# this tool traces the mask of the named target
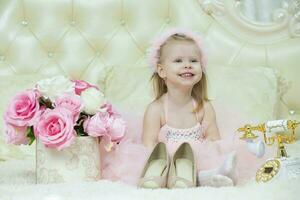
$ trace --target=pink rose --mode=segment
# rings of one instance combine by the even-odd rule
[[[71,145],[76,136],[76,132],[74,129],[73,117],[71,111],[65,108],[61,107],[57,107],[52,110],[47,108],[41,116],[39,120],[34,127],[34,133],[37,138],[47,147],[56,148],[60,150]]]
[[[29,140],[27,137],[27,127],[21,127],[15,126],[8,124],[5,123],[5,130],[6,142],[9,144],[13,144],[17,145],[24,144],[24,145],[28,144]]]
[[[27,90],[22,92],[21,92],[14,96],[4,114],[4,120],[5,122],[18,127],[31,126],[34,124],[40,113],[39,111],[40,107],[39,104],[38,99],[40,96],[39,92],[36,90]]]
[[[98,112],[92,117],[85,120],[83,127],[84,125],[84,131],[88,133],[88,135],[95,137],[102,137],[102,142],[104,146],[104,147],[107,151],[111,151],[116,145],[116,143],[120,141],[124,136],[127,130],[126,124],[124,120],[119,117],[112,116],[110,117],[108,112]]]
[[[83,80],[73,80],[73,81],[75,84],[75,93],[78,95],[80,95],[82,91],[83,91],[91,87],[93,87],[97,89],[98,89],[97,86],[92,85],[87,82]]]
[[[83,125],[84,129],[85,132],[89,134],[88,135],[95,137],[102,136],[106,134],[107,132],[107,127],[109,119],[109,117],[108,113],[104,112],[98,112],[93,116],[86,119]]]
[[[126,124],[124,120],[118,117],[117,118],[113,117],[111,117],[107,125],[108,132],[106,132],[106,134],[102,136],[102,143],[104,147],[105,150],[109,152],[110,151],[115,148],[118,142],[120,142],[123,137],[124,137],[127,130]]]
[[[77,123],[76,122],[78,119],[80,113],[83,106],[82,102],[79,96],[75,95],[65,94],[59,97],[55,100],[55,106],[58,107],[63,107],[71,111],[73,118],[73,123]]]
[[[105,104],[101,107],[101,111],[103,112],[107,112],[111,118],[112,115],[113,116],[118,117],[116,116],[120,116],[113,108],[111,104],[107,103]]]
[[[124,137],[127,130],[127,127],[125,122],[122,118],[116,117],[118,118],[112,117],[109,124],[109,133],[108,133],[110,136],[112,141],[117,142],[118,142]]]

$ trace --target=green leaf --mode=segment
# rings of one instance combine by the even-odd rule
[[[44,97],[40,97],[39,100],[40,105],[42,105],[46,106],[46,108],[54,109],[52,108],[54,108],[51,101],[49,100],[51,99],[45,99]]]
[[[30,145],[34,142],[35,138],[35,136],[33,130],[33,126],[29,126],[31,127],[27,127],[26,134],[27,132],[27,136],[29,139],[29,145]]]
[[[88,135],[84,130],[82,125],[78,125],[80,126],[75,126],[74,128],[77,134],[77,136],[88,136]]]

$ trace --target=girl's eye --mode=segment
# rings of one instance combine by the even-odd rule
[[[180,63],[182,62],[182,59],[177,59],[173,62]]]
[[[192,59],[191,62],[194,63],[198,62],[198,60],[194,59]]]

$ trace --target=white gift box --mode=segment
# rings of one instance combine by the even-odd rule
[[[76,137],[75,142],[70,146],[64,149],[60,150],[45,147],[43,143],[37,141],[36,150],[36,183],[41,184],[67,182],[98,181],[101,177],[101,172],[99,144],[99,140],[100,139],[88,136],[81,137]]]

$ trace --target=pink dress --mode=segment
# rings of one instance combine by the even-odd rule
[[[224,159],[224,150],[225,149],[221,150],[221,146],[217,143],[213,143],[206,139],[206,133],[205,135],[206,126],[202,122],[204,118],[200,119],[196,111],[195,116],[196,123],[193,127],[187,128],[175,128],[168,125],[168,98],[165,98],[163,103],[164,105],[165,124],[161,127],[158,138],[158,142],[163,142],[166,144],[168,151],[171,157],[175,153],[176,149],[184,142],[188,142],[191,146],[193,150],[196,164],[198,170],[206,170],[218,167]],[[196,108],[196,103],[197,102],[193,101],[194,108]],[[228,145],[227,147],[229,152]]]
[[[268,157],[273,156],[274,149],[269,148],[264,157],[259,159],[248,151],[245,142],[240,140],[236,130],[240,127],[247,123],[250,123],[254,120],[246,119],[237,112],[229,109],[221,103],[216,102],[212,102],[217,115],[217,122],[221,137],[220,140],[212,142],[206,139],[205,132],[205,126],[196,114],[195,117],[197,123],[193,127],[186,129],[180,129],[171,127],[167,124],[168,116],[166,105],[164,111],[165,112],[166,124],[161,127],[158,137],[158,140],[166,143],[170,155],[173,154],[181,143],[186,141],[190,143],[193,149],[198,170],[205,170],[214,169],[222,165],[227,155],[234,150],[237,154],[237,164],[236,168],[237,176],[237,184],[241,184],[254,177],[257,169]],[[118,145],[114,151],[110,152],[106,152],[102,150],[102,178],[114,181],[121,181],[133,185],[137,185],[142,171],[148,157],[151,152],[141,143],[142,123],[142,116],[132,117],[132,113],[124,112],[122,115],[129,125],[128,129],[129,133],[125,139]]]

